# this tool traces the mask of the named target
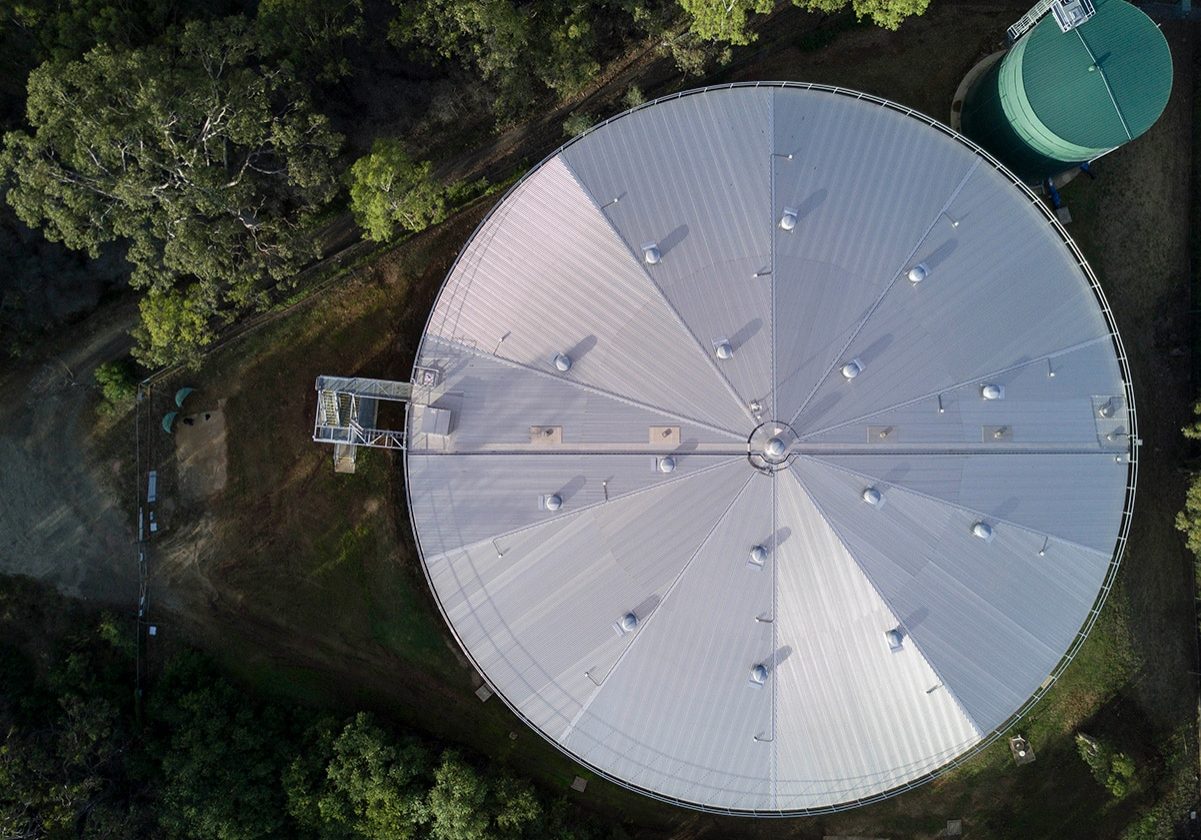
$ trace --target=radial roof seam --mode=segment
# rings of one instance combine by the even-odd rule
[[[930,235],[979,166],[981,158],[976,156],[961,180],[923,234],[915,244],[903,263],[853,331],[824,373],[818,378],[813,388],[790,420],[788,425],[794,425],[801,414],[825,382],[837,367],[851,345],[871,317],[882,304],[888,293],[903,275],[914,256]]]
[[[906,484],[902,480],[886,479],[828,460],[819,454],[798,454],[798,459],[806,459],[816,461],[830,468],[861,479],[891,487],[918,497],[977,517],[1008,526],[1033,535],[1050,539],[1060,544],[1073,546],[1084,551],[1106,557],[1112,556],[1112,552],[1105,552],[1070,539],[1054,535],[1048,532],[1022,524],[1004,517],[983,511],[961,503],[931,495]],[[1110,457],[1110,453],[1099,450],[1094,453],[1080,453],[1085,457]],[[842,453],[830,453],[837,455]]]
[[[707,348],[651,273],[644,260],[639,257],[634,245],[625,238],[601,205],[598,199],[580,177],[565,155],[560,154],[559,158],[567,171],[616,237],[625,244],[631,258],[684,331],[691,337],[713,371],[724,385],[741,409],[751,420],[755,419],[749,408],[720,367],[711,349]]]
[[[1040,355],[1031,359],[981,374],[924,394],[848,420],[839,422],[798,436],[798,440],[804,440],[902,408],[988,380],[1038,363],[1045,362],[1099,343],[1112,341],[1108,334],[1083,341],[1057,351]]]
[[[776,245],[776,187],[778,151],[775,130],[775,112],[778,89],[773,89],[769,100],[768,113],[768,135],[770,139],[768,163],[769,167],[769,195],[767,212],[769,249],[770,300],[769,328],[771,337],[770,348],[770,400],[771,418],[778,415],[777,407],[779,386],[777,368],[777,340],[778,336],[776,328],[777,314]]]
[[[693,472],[681,473],[654,483],[606,498],[578,508],[570,509],[562,513],[487,537],[457,546],[429,556],[426,562],[437,561],[454,553],[461,552],[499,540],[508,538],[553,523],[565,521],[617,501],[631,498],[700,477],[742,460],[743,456],[723,454],[710,456],[723,458],[719,461],[705,466]],[[431,453],[422,453],[437,457],[469,456],[476,453]],[[562,453],[578,455],[580,453]],[[605,457],[606,453],[598,457]]]
[[[787,471],[825,521],[827,525],[860,572],[900,626],[904,626],[904,622],[899,613],[861,562],[856,558],[844,536],[797,471],[789,467]],[[939,684],[945,689],[957,708],[979,737],[983,737],[987,734],[969,713],[957,694],[945,681],[943,675],[923,651],[911,634],[906,632],[914,649],[939,680]]]
[[[773,544],[771,557],[772,563],[772,655],[775,659],[775,652],[780,650],[779,625],[779,556],[777,535],[779,531],[778,520],[778,470],[771,474],[772,486],[772,514],[771,539]],[[779,768],[778,741],[779,733],[777,712],[780,680],[778,674],[772,674],[771,736],[769,778],[772,804],[775,809],[779,807]]]
[[[579,721],[604,689],[605,684],[625,660],[640,638],[646,635],[647,631],[654,623],[655,615],[661,612],[671,596],[688,570],[723,522],[757,474],[752,472],[734,495],[725,509],[710,528],[700,543],[665,591],[660,601],[646,618],[640,631],[634,634],[633,638],[606,673],[601,683],[581,706],[560,738],[560,743],[569,736]]]
[[[1093,66],[1100,75],[1110,101],[1117,115],[1128,140],[1134,139],[1126,120],[1113,94],[1112,89],[1109,84],[1105,69],[1101,66],[1091,48],[1088,44],[1079,28],[1073,30],[1088,54]]]
[[[744,435],[727,428],[678,413],[674,411],[620,395],[571,377],[556,374],[513,359],[480,350],[455,338],[427,335],[431,340],[447,345],[452,345],[458,351],[527,371],[561,382],[568,383],[580,389],[682,422],[689,423],[740,440],[746,439]]]

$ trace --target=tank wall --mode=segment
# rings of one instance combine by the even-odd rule
[[[1041,121],[1031,104],[1026,92],[1023,76],[1027,61],[1026,47],[1031,41],[1026,38],[1019,41],[1002,60],[997,77],[998,94],[1006,118],[1017,135],[1036,152],[1050,159],[1064,162],[1069,165],[1093,159],[1111,150],[1109,146],[1086,146],[1073,143],[1057,135]]]
[[[1002,60],[995,63],[972,86],[965,97],[961,115],[961,128],[963,133],[989,151],[1017,176],[1028,183],[1036,183],[1094,157],[1087,156],[1076,159],[1063,159],[1046,154],[1027,140],[1025,135],[1016,128],[1007,111],[1000,76],[1012,49]]]

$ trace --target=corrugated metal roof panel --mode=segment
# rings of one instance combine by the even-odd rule
[[[779,670],[778,717],[779,789],[812,808],[833,796],[849,801],[902,783],[911,776],[937,768],[981,737],[947,691],[934,689],[940,681],[915,645],[908,641],[892,651],[884,633],[903,624],[890,610],[797,481],[786,472],[779,482],[780,521],[790,523],[779,547],[779,637],[788,642]],[[856,513],[867,522],[880,512],[860,502]]]
[[[685,451],[698,444],[726,444],[745,437],[692,423],[673,414],[661,413],[548,372],[544,373],[429,335],[422,352],[423,363],[440,371],[441,381],[435,390],[422,392],[421,397],[453,411],[454,434],[452,440],[434,440],[419,435],[409,444],[416,449],[463,452],[531,446],[531,427],[560,429],[563,447],[650,447],[653,439],[664,442],[656,444],[656,451],[677,446]],[[672,436],[665,438],[662,430],[672,430]]]
[[[980,516],[894,485],[888,491],[885,506],[871,510],[862,500],[863,480],[812,458],[802,458],[792,468],[817,501],[818,507],[884,600],[900,618],[923,655],[981,733],[1001,725],[1023,701],[1033,693],[1063,655],[1092,604],[1110,563],[1111,553],[1056,540],[1042,557],[1044,538],[1038,532],[997,524],[993,541],[986,542],[971,533]],[[1017,473],[1017,466],[995,477],[998,481]]]
[[[717,520],[710,520],[704,543],[574,725],[564,744],[590,762],[613,768],[623,778],[637,779],[643,773],[647,782],[667,794],[696,799],[715,807],[738,808],[773,807],[772,770],[772,687],[749,684],[753,665],[772,662],[775,653],[773,624],[755,621],[756,617],[772,618],[773,578],[771,570],[747,568],[748,549],[771,538],[773,480],[742,469],[743,489]]]
[[[654,406],[668,406],[683,415],[728,429],[744,426],[750,415],[731,392],[716,400],[709,386],[716,366],[668,305],[644,269],[558,157],[543,163],[538,176],[522,182],[467,246],[455,266],[429,322],[428,332],[549,373],[555,354],[564,353],[572,357],[572,368],[562,376]]]
[[[947,223],[935,226],[916,248],[917,260],[930,268],[926,279],[915,284],[900,276],[880,297],[878,305],[852,324],[853,334],[840,357],[862,359],[865,371],[850,384],[833,367],[793,421],[802,428],[820,428],[863,415],[873,407],[887,406],[968,383],[1109,334],[1108,326],[1075,262],[1035,204],[1012,201],[1012,187],[994,169],[981,167],[974,171],[947,210],[958,226]]]
[[[823,374],[839,360],[835,358],[853,328],[895,278],[928,254],[913,250],[930,235],[941,242],[947,231],[929,229],[938,223],[945,205],[980,159],[956,143],[930,145],[928,127],[911,120],[900,120],[877,104],[865,101],[843,102],[819,92],[778,89],[775,123],[776,148],[793,159],[775,157],[775,203],[799,209],[797,228],[789,232],[774,228],[776,255],[777,366],[779,417],[791,419]],[[865,227],[863,220],[870,216],[875,222]]]
[[[770,202],[772,88],[760,90],[714,91],[710,96],[678,98],[639,112],[638,118],[617,120],[585,141],[565,148],[563,157],[597,204],[612,202],[603,213],[634,253],[640,254],[643,243],[658,243],[663,259],[648,272],[689,326],[701,346],[726,337],[734,347],[734,357],[721,363],[720,371],[733,385],[744,403],[771,397],[770,275],[754,278],[755,273],[769,270],[773,211]]]

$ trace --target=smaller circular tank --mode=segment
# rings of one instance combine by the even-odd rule
[[[1161,115],[1170,95],[1173,75],[1171,54],[1163,34],[1151,18],[1124,0],[1094,0],[1095,14],[1074,29],[1064,32],[1050,13],[983,74],[966,95],[962,114],[962,130],[1023,179],[1033,183],[1094,159],[1145,133]]]

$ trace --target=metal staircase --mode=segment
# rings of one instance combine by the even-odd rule
[[[1096,12],[1092,0],[1039,0],[1024,16],[1007,30],[1009,44],[1014,43],[1037,25],[1037,24],[1048,12],[1052,13],[1061,30],[1066,33],[1086,22]]]

